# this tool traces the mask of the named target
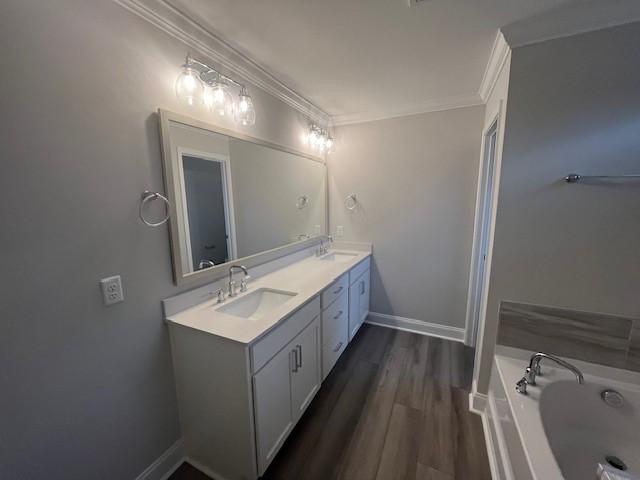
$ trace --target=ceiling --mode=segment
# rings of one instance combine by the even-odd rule
[[[292,89],[332,116],[335,122],[358,121],[426,110],[430,105],[480,102],[478,93],[496,35],[499,28],[580,0],[424,0],[409,8],[409,0],[246,0],[167,0],[171,5],[262,67]]]

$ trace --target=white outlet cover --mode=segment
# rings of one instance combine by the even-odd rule
[[[336,227],[336,234],[339,238],[340,237],[344,236],[344,226],[340,225]]]
[[[118,274],[117,276],[115,276],[104,278],[100,280],[100,284],[103,296],[103,301],[105,306],[107,306],[122,302],[124,301],[123,289],[122,288],[121,278]]]

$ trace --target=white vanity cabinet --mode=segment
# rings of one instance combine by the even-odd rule
[[[370,258],[367,257],[342,276],[322,292],[322,375],[323,381],[335,364],[368,315],[370,298]]]
[[[324,380],[333,367],[340,356],[347,347],[349,340],[348,328],[349,306],[349,274],[347,272],[322,292],[322,378]]]
[[[369,313],[370,295],[370,259],[367,258],[352,269],[349,273],[349,340],[350,342],[366,319]]]
[[[262,476],[318,392],[322,381],[329,373],[368,314],[369,300],[370,252],[344,254],[341,260],[310,257],[293,264],[289,273],[281,269],[252,283],[248,293],[218,306],[213,299],[167,315],[170,335],[184,452],[187,461],[213,478],[229,480],[255,480]],[[289,299],[261,317],[242,316],[237,303],[231,311],[234,302],[250,302],[264,298],[264,291],[289,295]],[[165,310],[174,310],[202,297],[205,287],[186,296],[165,300]],[[311,281],[299,282],[300,273],[310,271]],[[215,290],[206,287],[205,295],[215,295]]]
[[[185,454],[190,462],[215,478],[231,480],[254,480],[262,475],[319,389],[321,381],[320,297],[317,295],[252,344],[245,344],[180,325],[170,324],[171,342]]]
[[[260,475],[264,472],[295,424],[304,412],[320,387],[320,354],[319,350],[320,330],[319,319],[315,318],[304,330],[263,366],[263,368],[253,376],[253,390],[258,464]]]

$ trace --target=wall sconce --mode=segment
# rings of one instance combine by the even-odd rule
[[[311,124],[309,128],[308,141],[310,147],[320,153],[332,153],[335,142],[326,129],[324,129],[315,124]]]
[[[220,116],[233,117],[235,121],[244,126],[255,125],[256,116],[252,100],[244,84],[240,83],[221,73],[212,67],[187,55],[185,62],[176,80],[175,89],[177,97],[191,106],[203,103],[209,110]],[[232,88],[238,88],[237,102],[232,93]]]

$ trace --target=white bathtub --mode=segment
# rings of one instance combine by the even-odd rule
[[[578,385],[573,374],[542,360],[543,375],[538,377],[537,386],[529,386],[527,396],[515,391],[515,384],[522,377],[531,352],[499,346],[493,368],[487,410],[490,449],[494,460],[494,476],[499,480],[595,480],[598,462],[606,463],[605,456],[614,455],[622,459],[628,468],[627,473],[640,474],[640,374],[567,359],[585,374],[585,385]],[[611,407],[602,400],[600,393],[606,389],[613,389],[621,393],[626,402],[622,408]]]

